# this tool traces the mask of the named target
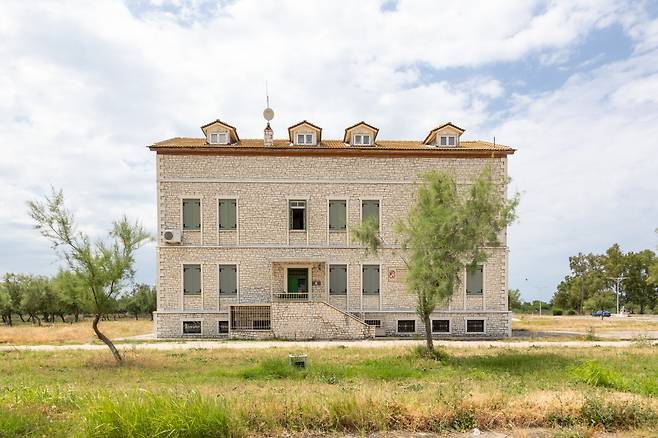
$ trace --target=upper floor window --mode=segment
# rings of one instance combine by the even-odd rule
[[[299,145],[315,145],[315,134],[309,133],[298,133],[296,136],[296,144]]]
[[[371,145],[371,135],[367,134],[354,134],[352,138],[352,144],[355,145]]]
[[[289,230],[306,230],[306,201],[302,200],[289,200]]]
[[[457,141],[455,136],[440,136],[439,145],[442,146],[455,146]]]
[[[183,265],[183,291],[184,295],[197,295],[201,294],[201,265],[197,264],[193,264],[189,265]]]
[[[213,132],[215,133],[210,133],[210,137],[209,142],[211,144],[227,144],[228,142],[228,133],[226,132]]]
[[[199,230],[201,227],[201,203],[200,199],[183,199],[182,203],[183,211],[183,230]]]
[[[474,267],[466,267],[466,293],[470,295],[477,295],[483,293],[483,265],[477,265]]]
[[[237,294],[237,265],[219,265],[219,294]]]
[[[347,295],[347,265],[330,265],[329,270],[330,273],[329,278],[329,295]]]
[[[329,200],[329,229],[333,231],[341,231],[346,229],[346,200]]]
[[[236,199],[219,199],[219,230],[235,230],[237,227],[237,221],[236,212],[237,204]]]
[[[375,220],[378,227],[379,225],[379,200],[362,200],[362,221],[371,218]]]
[[[362,293],[365,295],[378,295],[380,292],[380,269],[379,265],[362,265]]]

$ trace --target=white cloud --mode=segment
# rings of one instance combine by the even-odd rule
[[[652,165],[630,153],[618,158],[619,145],[632,140],[644,154],[651,153],[646,139],[655,134],[655,100],[647,96],[655,90],[655,76],[645,70],[655,62],[655,25],[640,7],[625,9],[614,1],[551,2],[518,0],[465,5],[461,2],[399,2],[395,12],[380,12],[381,2],[240,1],[229,3],[155,0],[129,3],[132,10],[119,1],[87,2],[0,2],[0,146],[4,157],[0,163],[0,223],[13,230],[0,240],[7,250],[0,257],[0,270],[49,271],[37,260],[49,247],[28,227],[24,201],[48,192],[50,184],[62,188],[87,229],[100,236],[112,220],[124,212],[140,218],[153,230],[155,219],[154,156],[143,146],[175,135],[200,135],[198,126],[219,116],[238,127],[242,138],[262,136],[265,79],[269,80],[275,133],[282,137],[288,125],[305,118],[321,125],[328,137],[339,137],[345,127],[363,118],[379,126],[382,138],[421,138],[437,123],[450,120],[487,139],[494,135],[521,148],[510,166],[521,188],[526,190],[521,223],[513,232],[532,243],[558,224],[578,226],[595,216],[594,202],[623,205],[624,188],[645,189]],[[574,76],[562,89],[539,95],[514,95],[504,88],[507,81],[477,71],[490,63],[523,62],[541,57],[548,63],[564,63],[591,30],[620,22],[636,41],[636,55],[628,62],[600,69],[591,76]],[[475,72],[462,80],[426,82],[421,76],[419,64],[435,68],[464,67]],[[553,233],[559,257],[585,241],[566,241]],[[513,251],[535,261],[537,249],[516,239]],[[152,281],[154,261],[141,263],[143,279]],[[599,186],[589,191],[579,188],[590,179]],[[615,168],[620,164],[636,166],[634,171]],[[503,99],[510,112],[499,112]],[[614,177],[601,177],[600,168]],[[546,213],[543,202],[547,202],[552,213]]]

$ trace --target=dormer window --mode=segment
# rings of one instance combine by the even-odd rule
[[[440,136],[439,145],[442,146],[448,146],[448,147],[452,146],[456,146],[457,142],[457,140],[456,136]]]
[[[228,133],[226,132],[212,132],[214,133],[210,133],[209,139],[209,143],[212,144],[228,144]]]
[[[371,136],[368,134],[354,134],[352,138],[352,145],[371,145]]]
[[[295,144],[300,145],[314,145],[316,144],[315,139],[315,135],[311,133],[298,133],[296,136],[296,140]]]

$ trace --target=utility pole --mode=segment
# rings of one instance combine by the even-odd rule
[[[607,278],[615,281],[616,301],[616,313],[618,316],[620,312],[619,303],[619,293],[620,281],[624,279],[623,275],[618,277],[609,277]]]

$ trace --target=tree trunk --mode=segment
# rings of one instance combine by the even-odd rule
[[[79,313],[76,312],[74,315],[75,319],[76,324],[79,320]]]
[[[8,315],[8,322],[9,326],[10,326],[14,325],[12,323],[12,316],[10,312]]]
[[[135,319],[138,320],[138,315],[136,312],[135,317]]]
[[[59,314],[60,317],[62,321],[62,323],[65,323],[66,322],[63,314]]]
[[[23,317],[21,313],[18,313],[18,315],[22,322],[26,322]],[[29,319],[28,320],[29,322]]]
[[[434,349],[432,336],[431,325],[430,316],[428,315],[423,315],[423,319],[425,327],[426,335],[426,340],[427,350],[430,355],[434,353]]]
[[[30,317],[32,318],[33,322],[36,321],[39,327],[40,325],[41,327],[41,320],[36,314],[32,314]]]
[[[152,322],[154,319],[154,317],[153,312],[150,312],[150,318]]]
[[[121,363],[123,359],[119,352],[114,345],[110,339],[101,332],[98,328],[98,323],[101,317],[101,314],[96,314],[93,321],[92,326],[94,331],[98,338],[106,344],[111,351],[115,359],[119,363]]]

